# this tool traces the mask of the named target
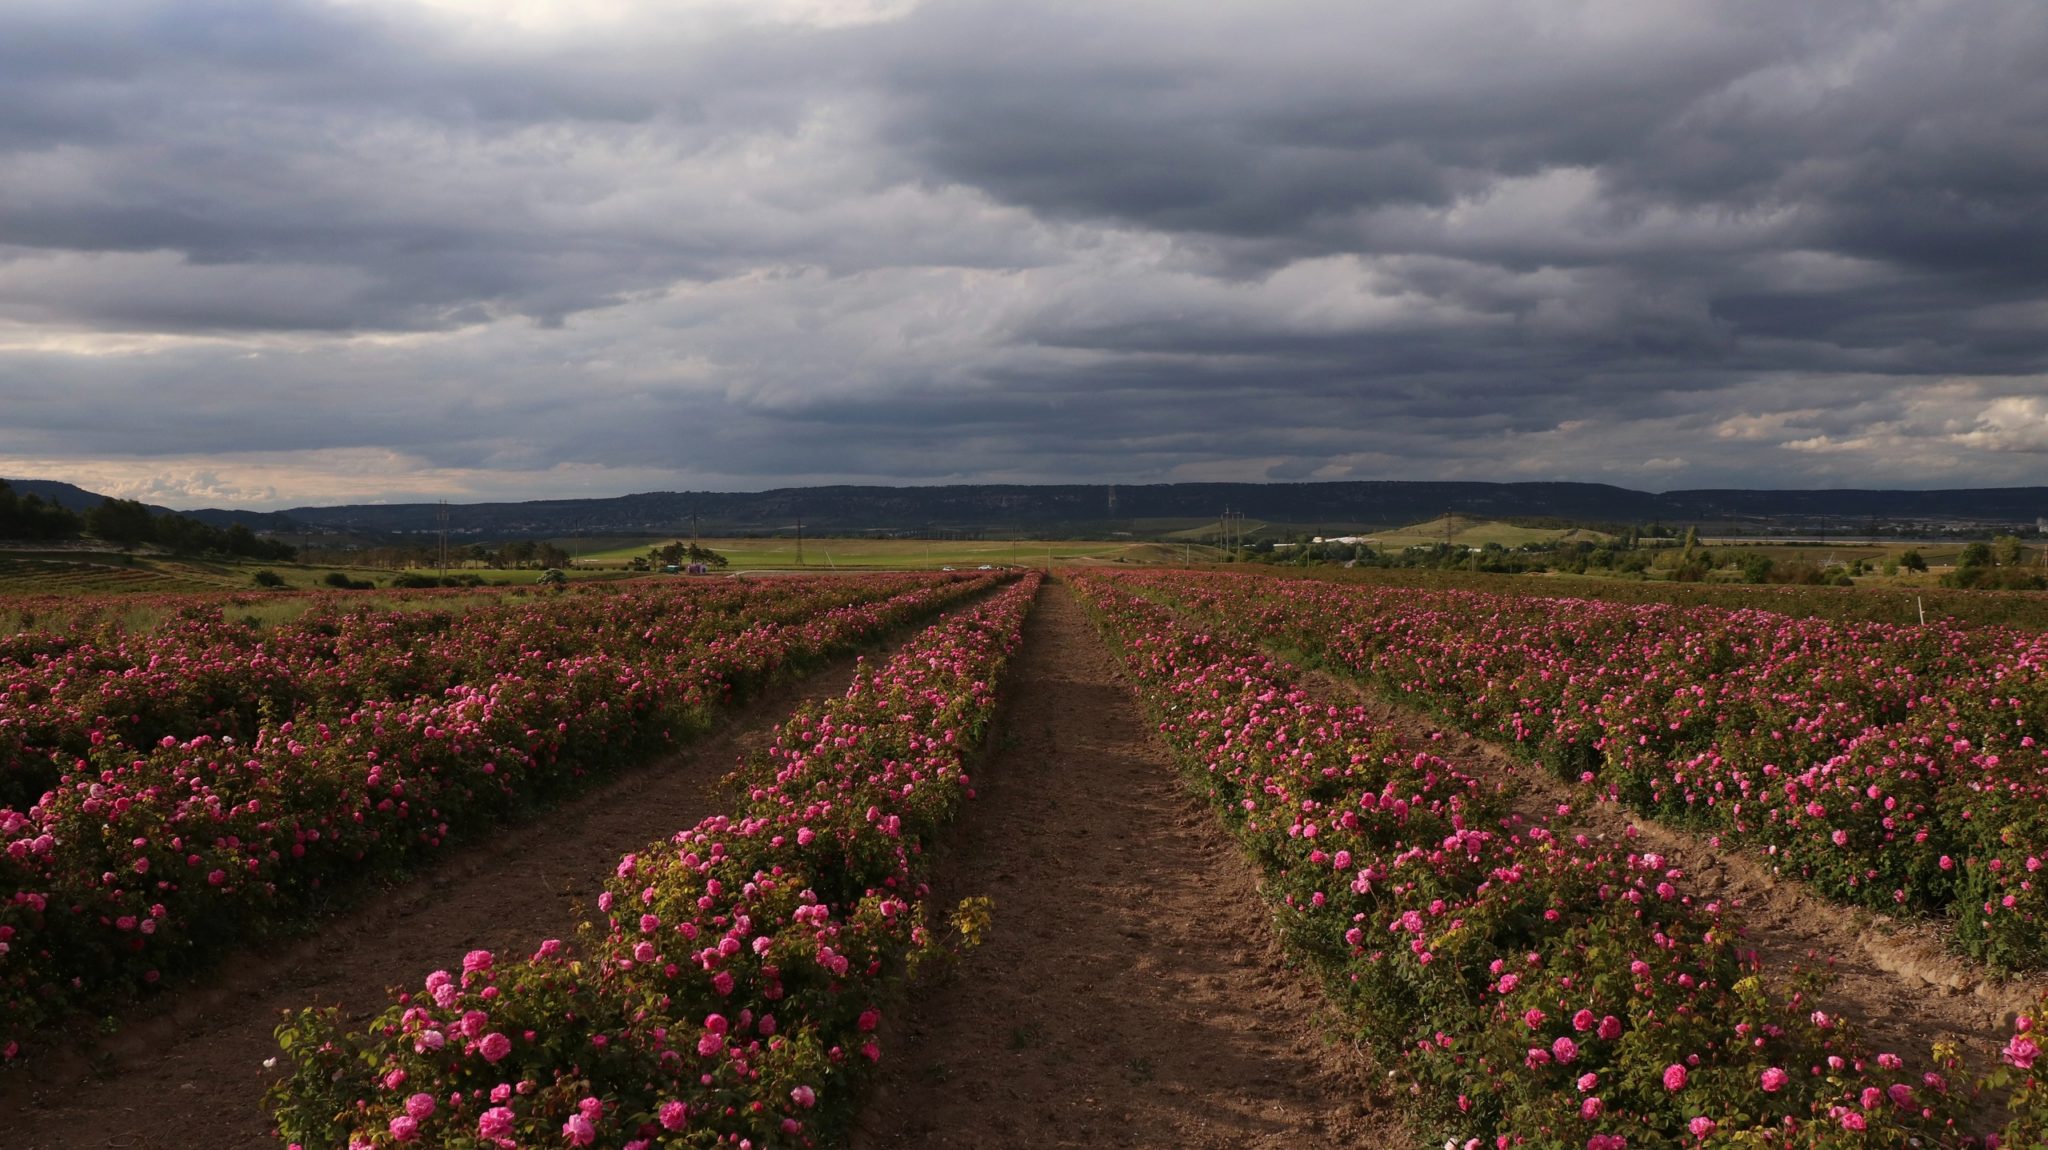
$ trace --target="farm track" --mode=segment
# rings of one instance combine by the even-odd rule
[[[359,1021],[388,1005],[390,986],[414,987],[433,968],[457,968],[465,951],[479,948],[523,957],[544,937],[570,938],[621,855],[674,833],[723,808],[718,783],[741,756],[767,745],[777,724],[800,703],[843,694],[856,664],[851,655],[804,679],[765,691],[679,753],[614,776],[590,792],[554,807],[532,822],[502,827],[401,886],[373,895],[325,924],[317,934],[264,955],[238,955],[205,982],[165,996],[147,1018],[139,1015],[90,1056],[58,1056],[0,1082],[0,1124],[8,1150],[224,1150],[277,1147],[262,1098],[275,1075],[261,1064],[278,1053],[273,1032],[284,1011],[335,1003]]]
[[[1368,1062],[1361,1051],[1322,1036],[1328,1009],[1310,976],[1284,966],[1249,869],[1208,811],[1185,790],[1166,749],[1152,736],[1111,654],[1065,584],[1050,584],[1027,624],[994,744],[976,777],[981,797],[940,850],[934,881],[934,908],[983,893],[994,898],[994,924],[985,942],[885,1023],[882,1080],[856,1128],[853,1150],[1074,1147],[1274,1148],[1405,1145],[1414,1141],[1389,1108],[1374,1109]]]
[[[1559,804],[1570,804],[1584,834],[1619,838],[1635,827],[1639,849],[1658,852],[1683,871],[1696,901],[1720,900],[1739,909],[1746,941],[1763,955],[1767,970],[1782,976],[1793,967],[1831,970],[1837,981],[1818,996],[1817,1006],[1844,1018],[1868,1036],[1877,1049],[1923,1059],[1932,1041],[1959,1042],[1977,1070],[1988,1069],[2000,1044],[2010,1035],[2010,1017],[2031,1010],[2045,984],[2042,980],[1999,979],[1979,964],[1944,949],[1945,932],[1935,923],[1907,923],[1831,902],[1799,881],[1774,875],[1761,861],[1740,848],[1716,848],[1702,835],[1643,819],[1614,802],[1583,803],[1583,797],[1543,769],[1484,739],[1445,729],[1429,716],[1351,681],[1322,672],[1304,672],[1305,679],[1334,699],[1355,698],[1411,746],[1425,746],[1481,779],[1521,784],[1515,810],[1565,828],[1556,815]]]

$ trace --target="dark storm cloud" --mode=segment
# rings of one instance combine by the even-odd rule
[[[1762,3],[946,3],[454,4],[111,0],[80,4],[0,5],[0,466],[92,466],[153,492],[236,490],[215,467],[164,481],[148,461],[258,457],[276,502],[330,474],[360,493],[390,466],[389,490],[545,495],[565,484],[764,486],[810,479],[1591,478],[1644,485],[2031,482],[2048,435],[2048,23],[2031,0]]]

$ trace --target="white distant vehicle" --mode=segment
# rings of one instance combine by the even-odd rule
[[[978,570],[985,571],[990,571],[994,569],[992,565],[988,564],[983,564],[978,567]]]
[[[952,572],[956,570],[956,568],[950,565],[943,566],[941,570],[945,572]]]

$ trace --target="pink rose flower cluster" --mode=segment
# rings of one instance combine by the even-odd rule
[[[262,922],[320,897],[322,888],[435,850],[456,828],[504,817],[536,793],[579,784],[591,771],[658,752],[674,733],[701,728],[710,711],[792,664],[809,663],[990,583],[890,575],[582,590],[538,603],[502,596],[469,610],[358,610],[341,601],[265,631],[196,611],[148,634],[73,635],[38,645],[24,663],[0,663],[0,947],[14,973],[0,981],[0,1046],[22,1040],[53,1011],[114,1002],[157,981],[160,955],[175,953],[181,965],[259,933]]]
[[[847,1102],[846,1079],[882,1056],[880,990],[935,947],[920,910],[923,844],[972,794],[966,763],[995,707],[995,691],[1040,580],[1035,574],[975,605],[950,612],[881,664],[863,662],[843,697],[801,709],[782,725],[772,746],[738,774],[740,806],[620,859],[598,900],[603,919],[577,949],[549,939],[525,963],[472,954],[459,974],[438,972],[361,1030],[350,1032],[335,1015],[306,1011],[289,1029],[293,1073],[277,1093],[277,1122],[289,1141],[336,1146],[408,1116],[423,1140],[443,1129],[471,1133],[497,1146],[710,1144],[807,1145],[820,1107]],[[412,1115],[404,1100],[420,1090],[443,1100],[424,1120]]]
[[[1519,815],[1496,789],[1423,748],[1408,746],[1360,705],[1325,695],[1205,611],[1180,614],[1164,603],[1213,582],[1237,589],[1237,577],[1074,575],[1189,776],[1210,793],[1220,815],[1267,865],[1266,886],[1289,938],[1319,967],[1420,1107],[1459,1133],[1508,1146],[1515,1136],[1549,1131],[1551,1144],[1623,1146],[1630,1137],[1682,1146],[1708,1132],[1842,1130],[1846,1113],[1869,1129],[1935,1144],[1954,1142],[1963,1101],[1910,1073],[1901,1059],[1867,1052],[1837,1019],[1816,1025],[1811,1004],[1771,989],[1720,907],[1693,900],[1685,874],[1660,855]],[[1292,636],[1300,625],[1267,609],[1252,630]],[[1827,1069],[1794,1076],[1787,1066]],[[1291,583],[1272,594],[1291,602]]]
[[[2040,881],[2048,837],[2048,817],[2048,636],[1999,627],[1907,626],[1802,618],[1756,610],[1621,604],[1596,600],[1171,573],[1146,580],[1243,634],[1276,638],[1330,668],[1415,699],[1460,728],[1499,739],[1572,781],[1584,781],[1650,815],[1711,827],[1838,900],[1878,909],[1944,912],[1967,899],[1954,921],[1962,947],[1996,965],[2024,969],[2048,965],[2048,892]]]

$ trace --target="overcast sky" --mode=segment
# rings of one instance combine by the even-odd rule
[[[0,6],[0,475],[54,478],[179,507],[572,496],[802,484],[1320,479],[1580,479],[1655,490],[1712,486],[1996,486],[2048,483],[2048,15],[2038,0],[1223,2],[812,0],[9,0]]]

